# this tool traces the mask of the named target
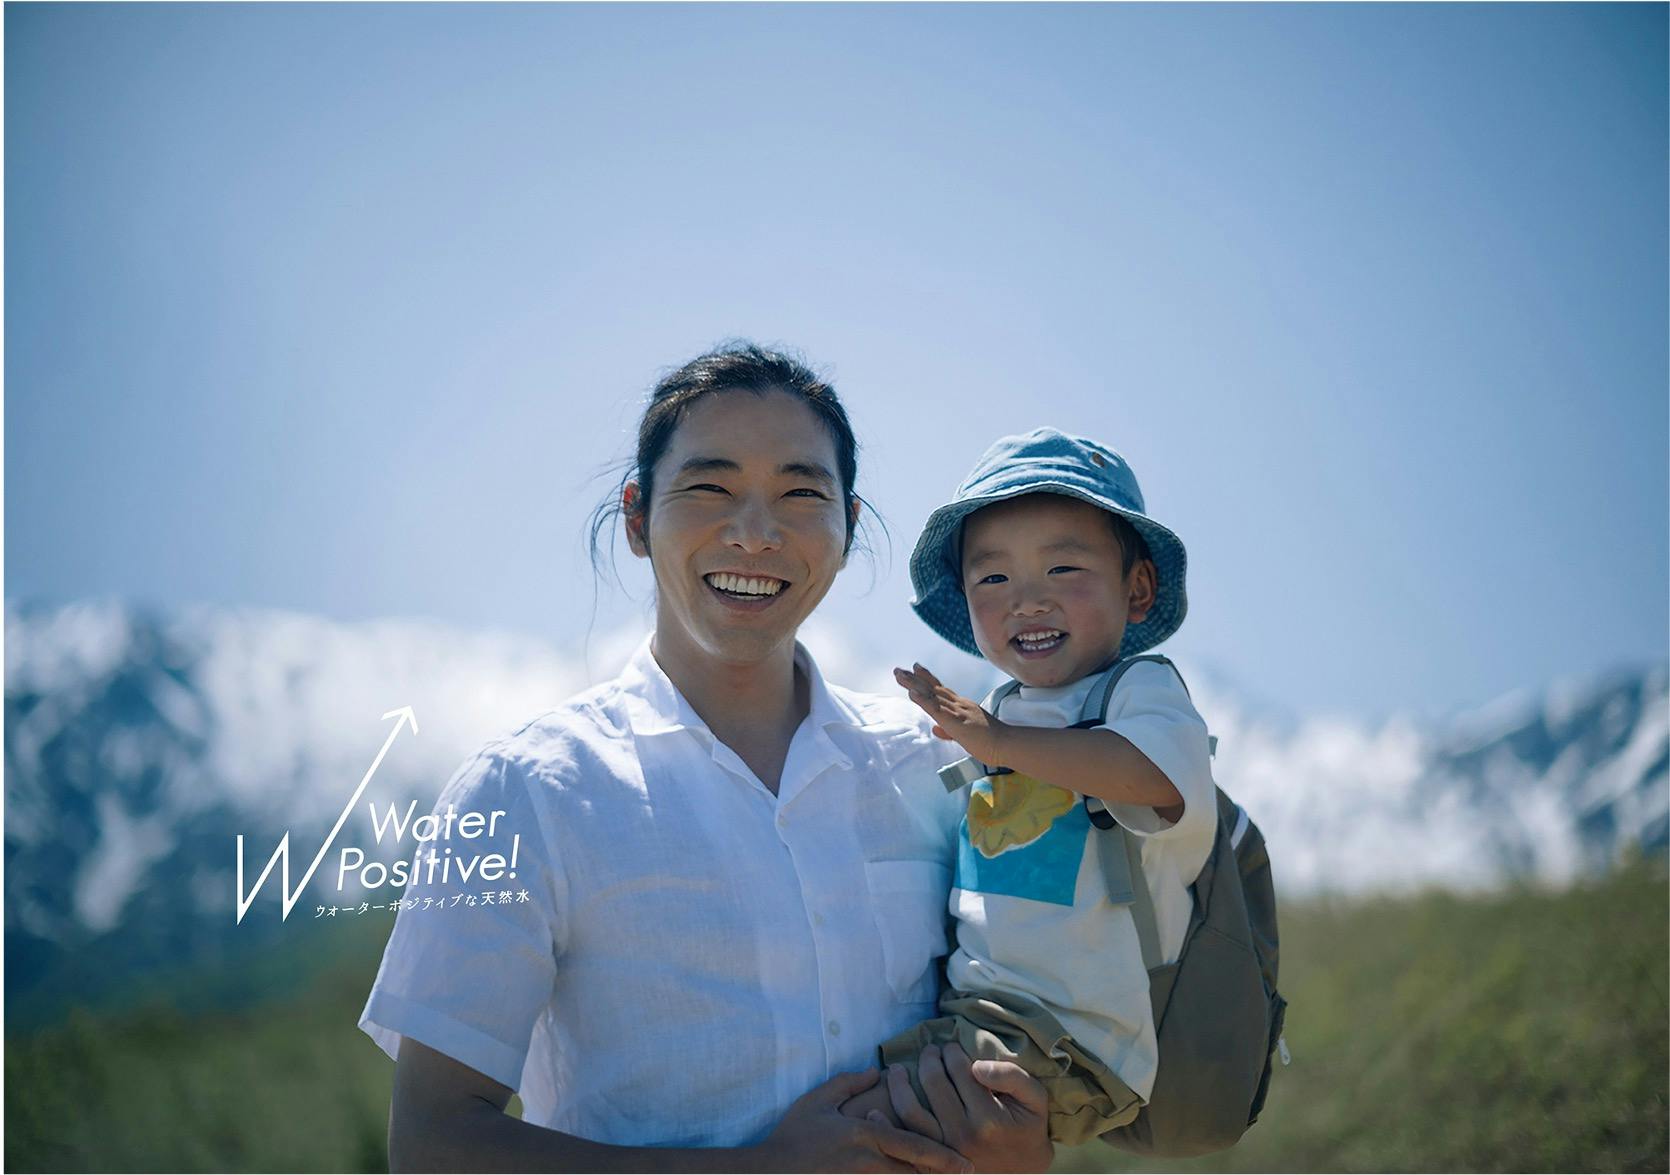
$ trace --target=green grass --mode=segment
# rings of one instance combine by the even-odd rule
[[[1284,907],[1283,988],[1292,1003],[1286,1032],[1294,1064],[1276,1072],[1266,1114],[1234,1151],[1190,1163],[1136,1162],[1100,1144],[1060,1153],[1057,1170],[1666,1170],[1670,1163],[1670,990],[1670,898],[1662,863],[1632,866],[1599,883],[1559,894],[1523,891],[1476,899],[1436,894],[1408,900]],[[270,1171],[387,1170],[385,1137],[392,1064],[355,1027],[387,927],[341,927],[340,961],[313,977],[305,993],[250,1010],[190,1013],[160,1003],[114,1015],[75,1012],[64,1023],[7,1038],[5,1061],[5,1165],[9,1170]]]
[[[1523,891],[1472,900],[1438,893],[1411,900],[1319,904],[1284,912],[1282,988],[1291,1003],[1285,1030],[1294,1063],[1276,1069],[1265,1113],[1234,1150],[1186,1163],[1139,1162],[1099,1144],[1060,1153],[1057,1171],[1193,1170],[1298,1171],[1665,1171],[1670,1165],[1670,990],[1670,900],[1662,867],[1637,864],[1598,884],[1553,894]]]
[[[267,1171],[387,1170],[385,1134],[392,1065],[354,1025],[388,928],[382,925],[359,946],[357,961],[316,977],[304,996],[248,1010],[190,1016],[158,1002],[113,1017],[76,1011],[60,1026],[7,1040],[5,1063],[5,1159],[8,1170]]]

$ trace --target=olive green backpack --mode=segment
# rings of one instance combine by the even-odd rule
[[[1148,971],[1159,1064],[1150,1097],[1134,1121],[1100,1136],[1109,1144],[1137,1154],[1159,1157],[1187,1157],[1227,1149],[1239,1140],[1263,1109],[1275,1056],[1290,1060],[1282,1035],[1286,1003],[1277,990],[1278,940],[1275,898],[1268,855],[1261,831],[1221,788],[1217,788],[1218,819],[1214,845],[1192,887],[1193,910],[1178,960],[1162,964],[1154,909],[1142,871],[1140,838],[1117,825],[1110,813],[1085,801],[1092,822],[1106,838],[1101,853],[1109,896],[1114,902],[1130,901]],[[1090,690],[1077,727],[1102,726],[1115,685],[1130,665],[1146,660],[1176,668],[1165,656],[1146,655],[1119,660]],[[974,760],[964,760],[940,772],[948,788],[989,773]],[[1008,681],[986,700],[991,713],[1018,684]]]

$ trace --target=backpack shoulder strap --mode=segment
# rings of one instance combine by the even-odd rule
[[[1166,665],[1172,669],[1188,695],[1189,689],[1180,672],[1167,657],[1157,654],[1146,654],[1122,659],[1104,673],[1102,677],[1088,694],[1077,725],[1081,727],[1094,727],[1104,724],[1113,690],[1124,673],[1133,664],[1144,660]],[[1216,735],[1208,735],[1209,757],[1215,757],[1218,741]]]
[[[983,708],[995,715],[1004,700],[1019,690],[1021,683],[1013,679],[1007,679],[991,691],[982,703]]]
[[[1121,659],[1102,672],[1088,693],[1075,728],[1088,729],[1104,725],[1113,692],[1119,681],[1132,665],[1145,660],[1169,665],[1176,672],[1175,666],[1166,657],[1154,654]],[[1090,796],[1082,800],[1093,826],[1105,830],[1112,829],[1116,823],[1112,815],[1097,801],[1093,807]]]
[[[1142,866],[1142,843],[1139,836],[1120,826],[1118,845],[1104,840],[1099,847],[1109,894],[1130,893],[1131,910],[1137,931],[1145,970],[1152,971],[1163,963],[1155,911]],[[1176,668],[1169,659],[1157,653],[1122,659],[1105,671],[1089,691],[1077,725],[1086,728],[1104,724],[1114,689],[1126,671],[1137,662],[1150,661]],[[1090,809],[1090,797],[1084,797],[1084,803],[1094,825],[1105,830],[1112,830],[1117,823],[1104,807]]]
[[[1144,969],[1151,972],[1164,962],[1161,952],[1155,909],[1142,867],[1142,845],[1139,837],[1127,829],[1120,829],[1129,866],[1132,901],[1131,910],[1138,934]]]
[[[1124,674],[1131,666],[1140,662],[1155,662],[1176,668],[1168,658],[1157,654],[1147,654],[1118,660],[1112,667],[1104,671],[1088,693],[1080,714],[1078,726],[1099,725],[1104,722],[1113,691]]]

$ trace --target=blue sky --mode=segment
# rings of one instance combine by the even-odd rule
[[[1510,689],[1665,655],[1667,599],[1666,8],[1641,6],[181,6],[7,5],[5,16],[5,590],[7,599],[259,604],[352,619],[399,614],[518,630],[577,647],[590,621],[592,583],[580,537],[605,463],[626,453],[636,405],[660,371],[731,335],[793,345],[835,377],[864,444],[859,486],[890,522],[893,557],[854,561],[821,613],[875,659],[955,661],[909,613],[906,559],[918,526],[995,436],[1046,423],[1106,440],[1130,458],[1156,515],[1189,544],[1191,616],[1169,650],[1278,705],[1362,715],[1474,706]],[[633,600],[606,593],[594,624],[603,632],[643,613],[646,578],[620,553]]]

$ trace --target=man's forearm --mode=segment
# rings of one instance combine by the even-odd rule
[[[1182,807],[1182,796],[1169,778],[1126,738],[1108,729],[1067,729],[1021,726],[1007,723],[1001,727],[997,742],[1000,765],[1052,784],[1110,803],[1150,806],[1162,810]]]
[[[390,1127],[390,1171],[602,1172],[746,1172],[770,1169],[760,1148],[665,1148],[620,1146],[595,1142],[519,1120],[483,1100],[473,1107],[461,1109],[443,1119],[432,1119],[401,1134]]]

